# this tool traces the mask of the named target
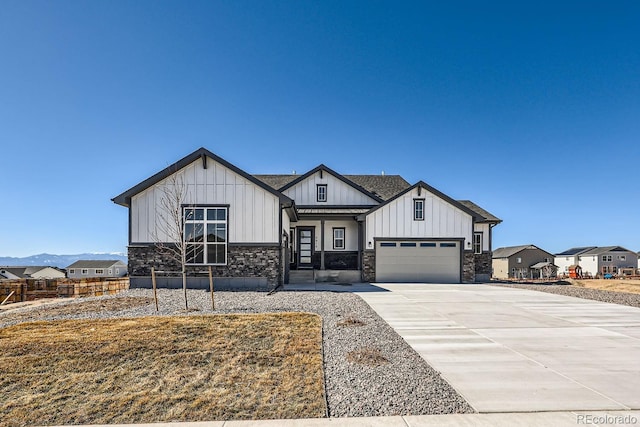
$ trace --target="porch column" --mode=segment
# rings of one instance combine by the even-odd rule
[[[325,220],[321,218],[321,266],[321,270],[325,270]]]
[[[363,223],[361,222],[357,222],[358,238],[358,252],[357,265],[357,269],[362,270],[362,261],[363,241],[362,233],[363,227]]]

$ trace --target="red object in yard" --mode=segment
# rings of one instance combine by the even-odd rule
[[[582,278],[582,268],[578,265],[573,265],[568,267],[569,271],[569,277],[574,279],[581,278]]]

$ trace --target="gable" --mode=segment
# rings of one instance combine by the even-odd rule
[[[319,167],[311,173],[304,175],[297,180],[293,181],[281,190],[283,194],[294,200],[297,206],[374,206],[380,202],[367,194],[362,190],[351,184],[344,178],[339,176],[326,168]],[[326,195],[327,201],[322,203],[317,200],[317,185],[326,185],[327,191]]]
[[[462,238],[466,239],[465,248],[471,249],[470,245],[472,240],[473,226],[473,215],[461,207],[444,199],[438,194],[420,185],[416,185],[395,198],[373,209],[364,216],[366,222],[367,248],[373,248],[373,242],[374,238],[386,237],[391,238],[429,237],[438,238]],[[414,199],[424,199],[424,220],[414,220]]]
[[[196,206],[213,205],[228,206],[228,238],[230,243],[274,243],[279,241],[280,204],[283,199],[290,200],[262,183],[258,183],[254,178],[207,155],[204,160],[199,157],[144,189],[130,196],[130,242],[144,243],[172,241],[163,231],[160,217],[162,210],[161,205],[162,199],[167,196],[165,192],[173,186],[175,181],[183,182],[186,190],[183,204]]]

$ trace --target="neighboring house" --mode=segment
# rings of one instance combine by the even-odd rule
[[[457,201],[421,181],[411,185],[398,175],[342,175],[321,164],[303,175],[251,175],[205,149],[201,148],[113,199],[115,203],[129,208],[129,241],[128,252],[131,286],[149,286],[151,266],[163,271],[179,271],[180,265],[159,248],[159,243],[169,245],[177,239],[164,232],[162,200],[166,200],[166,191],[176,180],[187,186],[182,206],[183,230],[193,254],[187,261],[191,275],[206,275],[210,265],[217,283],[262,286],[288,283],[290,272],[309,274],[314,278],[356,281],[419,282],[471,282],[488,278],[490,273],[492,230],[501,220],[469,201]],[[192,278],[190,286],[203,286],[205,280]],[[178,277],[169,286],[180,282]]]
[[[38,279],[46,279],[65,278],[65,273],[56,268],[49,266],[5,266],[0,268],[0,279],[21,279],[25,278]]]
[[[550,253],[541,249],[534,245],[522,245],[518,246],[506,247],[499,248],[493,251],[492,263],[493,269],[493,277],[497,279],[519,278],[523,279],[532,278],[537,278],[542,268],[550,265],[555,267],[553,264],[554,256]]]
[[[75,279],[94,277],[124,277],[127,273],[127,265],[119,260],[79,260],[66,267],[67,277]]]
[[[600,276],[607,274],[618,274],[620,269],[625,268],[637,268],[638,262],[638,254],[623,247],[617,246],[608,246],[606,247],[597,247],[581,253],[578,258],[578,262],[582,270],[582,275]]]
[[[563,275],[569,275],[569,267],[579,265],[579,256],[584,253],[591,250],[597,248],[594,246],[589,246],[587,247],[579,247],[571,248],[565,251],[556,254],[554,258],[554,263],[558,268],[558,274]]]

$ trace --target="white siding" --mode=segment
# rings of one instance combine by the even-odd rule
[[[485,223],[480,223],[482,224],[474,224],[474,232],[481,232],[482,234],[482,250],[485,251],[489,251],[490,237],[489,239],[490,233],[490,225]]]
[[[210,158],[207,158],[207,169],[203,168],[200,158],[174,174],[186,184],[185,204],[196,205],[229,205],[228,220],[229,243],[275,243],[279,241],[280,206],[278,197]],[[159,227],[158,215],[161,210],[161,201],[164,195],[163,189],[170,185],[171,176],[162,181],[132,197],[131,204],[132,223],[131,228],[131,243],[140,242],[171,241]]]
[[[357,222],[353,221],[325,221],[325,251],[334,251],[333,244],[333,228],[345,228],[345,249],[340,249],[335,251],[358,251],[358,231]]]
[[[599,272],[598,261],[598,256],[594,255],[588,255],[586,256],[580,256],[579,264],[582,269],[582,274],[590,274],[594,276]]]
[[[369,214],[366,218],[366,249],[373,249],[373,242],[375,237],[404,238],[414,237],[453,238],[465,238],[464,249],[471,249],[471,245],[467,243],[472,241],[473,222],[472,216],[422,188],[420,197],[416,189],[413,189],[399,198]],[[415,198],[425,199],[424,209],[425,221],[414,221],[413,202]]]
[[[361,192],[325,171],[321,172],[324,177],[320,178],[320,170],[292,187],[284,191],[283,193],[294,200],[298,206],[315,205],[344,205],[348,206],[361,205],[377,205],[378,202],[365,194]],[[327,202],[317,202],[316,186],[319,184],[327,184]]]
[[[281,214],[282,216],[282,227],[283,233],[285,233],[289,234],[290,232],[290,224],[291,224],[289,216],[287,212],[283,209]],[[290,241],[291,240],[291,236],[289,236]]]
[[[558,268],[558,275],[567,274],[568,276],[569,272],[568,267],[576,264],[576,256],[558,256],[554,257],[554,263]]]
[[[342,221],[338,220],[325,220],[325,251],[334,251],[333,246],[333,228],[345,228],[345,250],[335,250],[337,251],[358,251],[358,229],[357,222],[346,220]],[[321,222],[318,220],[302,220],[293,224],[294,227],[314,227],[314,251],[318,252],[321,251]]]

